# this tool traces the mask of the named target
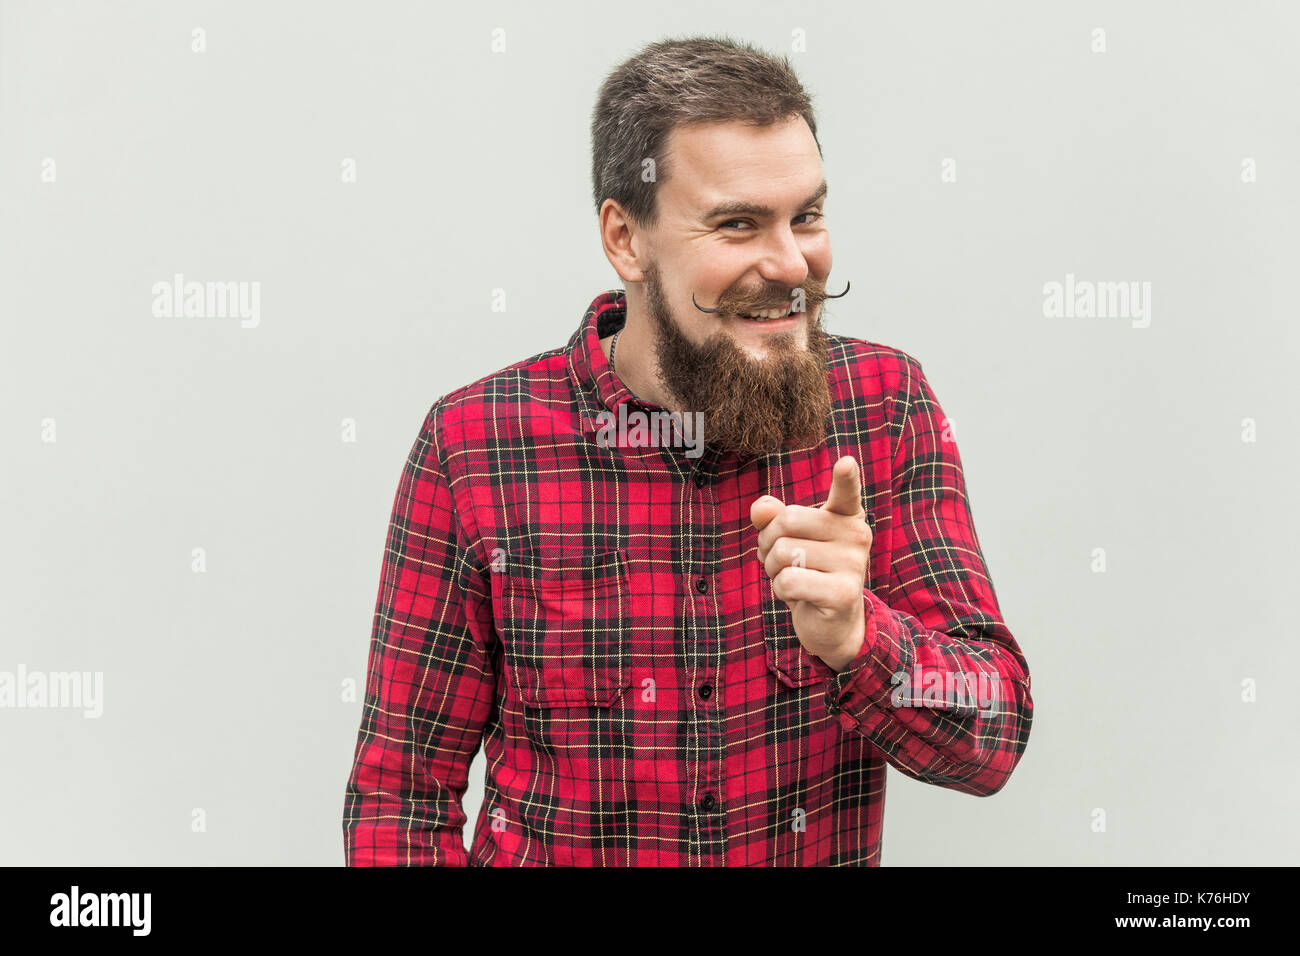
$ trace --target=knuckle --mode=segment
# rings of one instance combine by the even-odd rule
[[[864,599],[863,594],[863,585],[857,580],[844,584],[844,603],[843,605],[846,610],[852,610],[854,606],[862,603]]]
[[[771,583],[774,594],[778,597],[784,599],[785,595],[784,591],[786,579],[784,576],[784,570],[771,577]]]

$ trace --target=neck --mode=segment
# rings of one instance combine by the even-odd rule
[[[680,402],[659,383],[654,357],[658,345],[649,326],[649,317],[638,314],[629,298],[625,323],[619,333],[617,349],[614,356],[614,370],[616,375],[637,398],[671,411],[681,411]],[[608,360],[613,335],[600,340],[601,347]]]

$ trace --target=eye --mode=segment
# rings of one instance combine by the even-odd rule
[[[811,211],[799,215],[795,219],[795,225],[805,225],[817,220],[824,218],[823,212]],[[726,229],[736,229],[742,226],[751,224],[749,220],[733,219],[719,223],[719,228]],[[808,222],[799,222],[800,219],[804,219],[806,217],[815,217]]]

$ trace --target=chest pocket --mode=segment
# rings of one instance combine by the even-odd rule
[[[594,554],[550,555],[534,552],[513,552],[507,557],[505,570],[499,572],[501,612],[498,624],[503,641],[505,670],[521,702],[532,707],[612,706],[629,684],[626,656],[629,601],[624,551],[620,549]]]

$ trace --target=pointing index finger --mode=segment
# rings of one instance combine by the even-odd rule
[[[854,458],[846,455],[840,458],[832,468],[832,484],[828,498],[821,508],[831,513],[848,516],[864,514],[862,506],[858,464]]]

